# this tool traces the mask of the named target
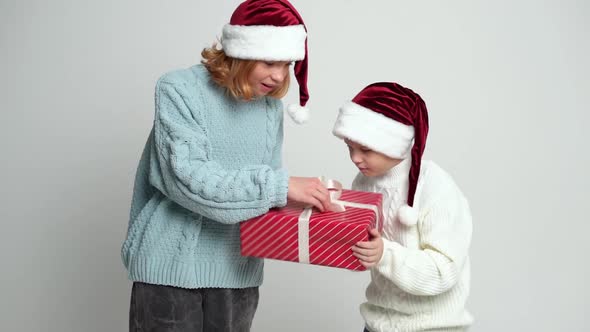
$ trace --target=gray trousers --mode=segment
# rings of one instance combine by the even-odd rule
[[[259,297],[258,287],[239,289],[213,288],[190,289],[134,282],[131,297],[129,327],[129,332],[249,332],[257,306]]]

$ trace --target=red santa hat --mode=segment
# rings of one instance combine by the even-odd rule
[[[289,105],[287,111],[296,123],[305,123],[309,116],[309,111],[305,106],[309,98],[307,87],[308,58],[307,53],[307,30],[301,17],[297,11],[287,0],[247,0],[239,5],[232,15],[230,22],[223,27],[221,41],[222,48],[227,55],[234,58],[251,60],[282,61],[295,61],[294,74],[299,86],[299,105]]]
[[[381,82],[368,85],[352,100],[341,107],[332,133],[338,137],[348,139],[392,158],[399,159],[405,159],[411,155],[411,164],[409,172],[409,183],[407,203],[398,210],[398,215],[401,222],[406,225],[416,225],[418,217],[417,211],[413,208],[414,198],[420,172],[421,163],[428,132],[428,117],[426,105],[420,96],[411,90],[396,83]]]

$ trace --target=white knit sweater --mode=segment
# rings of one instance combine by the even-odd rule
[[[465,307],[469,292],[470,276],[470,267],[468,253],[472,230],[471,215],[467,200],[449,175],[432,161],[423,161],[413,206],[418,210],[419,219],[416,225],[410,227],[400,223],[396,213],[399,206],[406,202],[407,196],[410,159],[406,159],[381,177],[367,177],[361,174],[355,178],[352,188],[356,190],[380,192],[384,195],[383,205],[385,220],[383,230],[384,252],[381,260],[377,266],[371,269],[372,280],[366,291],[367,302],[361,304],[360,310],[368,329],[373,332],[448,331],[465,331],[473,320],[472,316],[466,311]]]

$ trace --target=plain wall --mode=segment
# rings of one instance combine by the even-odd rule
[[[430,114],[430,131],[425,158],[434,160],[452,174],[470,200],[474,216],[472,258],[472,291],[468,307],[477,319],[472,331],[587,331],[589,300],[588,233],[589,166],[588,95],[590,88],[590,4],[586,1],[433,1],[333,1],[293,0],[309,30],[310,67],[309,80],[311,123],[299,127],[285,117],[285,165],[293,176],[329,176],[350,185],[355,172],[343,143],[330,134],[339,106],[368,84],[377,81],[397,81],[417,91],[426,101]],[[0,133],[1,137],[0,236],[0,331],[127,331],[130,285],[118,253],[126,231],[135,169],[154,117],[153,97],[155,80],[166,71],[190,66],[200,61],[200,50],[215,41],[239,1],[0,1]],[[363,323],[358,311],[369,274],[267,260],[260,304],[252,331],[361,331]],[[297,102],[295,83],[284,103]]]

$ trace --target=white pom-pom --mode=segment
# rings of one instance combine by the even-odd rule
[[[309,118],[309,109],[296,104],[292,104],[287,106],[287,111],[289,115],[293,120],[295,122],[298,124],[302,124],[307,122]]]
[[[413,226],[417,224],[418,218],[418,214],[416,210],[416,209],[407,205],[404,205],[398,209],[398,217],[401,223],[407,226]]]

